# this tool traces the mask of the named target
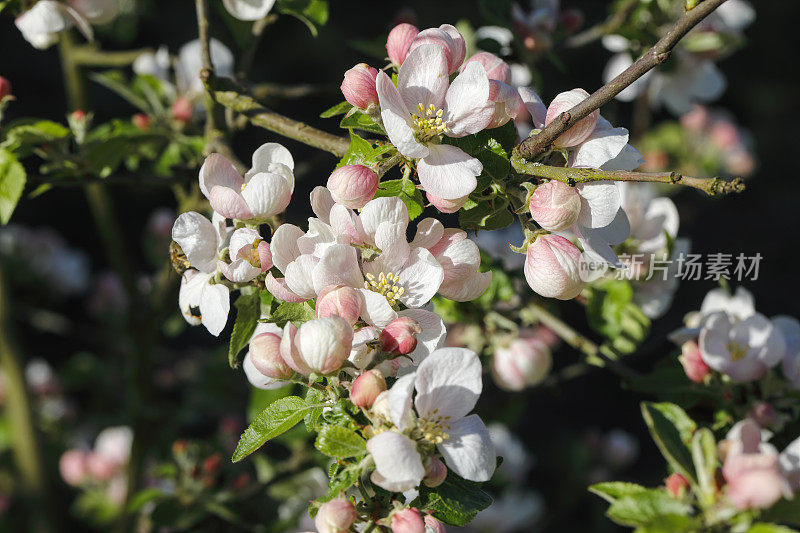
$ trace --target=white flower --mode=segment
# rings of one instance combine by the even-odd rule
[[[130,455],[133,439],[133,431],[127,426],[108,427],[100,432],[96,438],[94,447],[94,451],[105,459],[117,466],[122,466],[128,463]]]
[[[91,27],[82,14],[72,7],[66,4],[52,0],[40,0],[16,19],[15,24],[24,37],[34,48],[45,49],[56,43],[59,38],[59,34],[75,25],[88,40],[92,40],[93,34]]]
[[[670,333],[668,337],[673,343],[680,345],[689,340],[693,340],[697,338],[705,320],[712,314],[719,311],[725,312],[731,318],[737,320],[743,320],[755,314],[755,305],[752,293],[742,287],[738,287],[732,296],[724,289],[720,288],[709,291],[702,302],[700,310],[688,314],[685,320],[686,326]]]
[[[392,430],[383,432],[370,439],[367,446],[375,462],[376,468],[371,481],[390,491],[403,491],[412,489],[419,485],[426,471],[413,438],[435,445],[448,467],[463,478],[474,481],[488,481],[495,471],[496,459],[493,445],[486,427],[477,415],[468,415],[475,405],[482,389],[480,360],[474,352],[461,348],[442,348],[429,355],[419,366],[415,373],[401,377],[386,394],[388,411],[392,421],[399,432],[408,433],[410,437]],[[415,389],[417,398],[411,400]]]
[[[214,274],[190,269],[183,274],[179,293],[179,306],[186,321],[192,325],[198,325],[202,323],[212,335],[218,336],[225,327],[230,309],[229,290],[225,285],[213,283]]]
[[[231,261],[229,264],[218,259],[218,266],[227,279],[236,283],[245,283],[254,279],[259,275],[272,267],[272,263],[269,244],[263,240],[257,230],[250,228],[239,228],[232,233],[230,240],[230,244],[228,248]]]
[[[243,220],[263,220],[282,212],[289,204],[294,187],[294,161],[289,151],[278,143],[265,143],[254,152],[252,166],[243,179],[230,161],[218,154],[212,154],[206,159],[199,173],[200,188],[216,212],[227,218]]]
[[[80,12],[93,24],[101,25],[110,23],[115,18],[119,15],[121,9],[120,0],[70,0],[71,5]]]
[[[224,217],[215,212],[211,221],[197,212],[187,212],[180,215],[175,221],[172,231],[172,238],[182,249],[192,267],[204,273],[211,274],[216,273],[218,264],[217,253],[227,246],[231,231],[227,227]]]
[[[434,196],[444,199],[461,198],[471,193],[477,185],[477,177],[482,171],[481,163],[454,146],[439,143],[442,136],[459,137],[477,133],[486,128],[492,118],[495,105],[489,105],[489,81],[482,65],[471,61],[450,85],[448,74],[448,62],[443,46],[424,44],[413,49],[400,67],[397,88],[384,72],[379,72],[376,85],[381,108],[381,116],[390,140],[404,156],[419,160],[417,168],[421,185]]]
[[[256,21],[261,19],[267,15],[275,3],[275,0],[223,0],[223,3],[228,12],[234,17],[240,20],[249,21]]]
[[[782,333],[765,317],[758,313],[738,322],[723,311],[712,313],[705,321],[699,339],[699,345],[704,362],[710,367],[731,377],[734,381],[743,382],[760,379],[771,368],[781,362],[786,351],[786,346]]]
[[[773,326],[778,329],[783,336],[786,343],[786,353],[782,362],[782,366],[783,374],[795,389],[800,389],[800,322],[793,318],[788,316],[777,316],[772,319]]]
[[[201,41],[197,39],[186,44],[180,49],[175,69],[177,90],[179,94],[200,94],[204,91],[202,80],[198,77],[202,69]],[[234,68],[234,55],[224,44],[213,38],[210,41],[210,52],[212,64],[216,75],[222,77],[232,77]]]

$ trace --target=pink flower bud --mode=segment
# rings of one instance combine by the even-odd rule
[[[134,126],[141,130],[148,130],[150,125],[150,119],[146,114],[142,113],[138,113],[132,116],[132,122]]]
[[[406,23],[401,23],[394,27],[390,32],[387,39],[386,48],[389,59],[393,64],[398,66],[402,65],[410,50],[410,46],[419,33],[419,30],[414,25]]]
[[[582,11],[578,9],[567,9],[560,14],[559,19],[560,24],[567,33],[573,33],[579,29],[584,23],[584,15]]]
[[[314,523],[317,529],[318,533],[344,533],[348,531],[350,527],[357,517],[357,513],[352,503],[343,495],[337,498],[323,504],[320,508],[315,519]]]
[[[374,171],[363,165],[345,165],[335,170],[328,179],[327,186],[334,201],[350,209],[360,209],[373,199],[378,187],[378,176]]]
[[[433,488],[442,484],[447,476],[448,470],[444,463],[438,457],[432,457],[426,467],[425,474],[423,481],[426,486]]]
[[[732,148],[739,143],[739,134],[735,125],[727,120],[717,120],[711,126],[709,134],[711,142],[719,149],[724,151]]]
[[[770,507],[784,495],[790,496],[791,494],[786,481],[781,474],[779,466],[779,457],[776,453],[765,452],[745,453],[740,450],[736,451],[730,450],[725,459],[722,470],[724,478],[727,483],[726,494],[729,500],[740,509],[765,509]]]
[[[534,291],[542,296],[566,300],[576,297],[583,290],[584,282],[580,276],[580,270],[581,252],[577,247],[565,238],[552,234],[540,235],[528,248],[524,268],[524,272],[527,282]]]
[[[435,196],[426,191],[426,197],[431,204],[442,213],[456,213],[466,203],[469,197],[467,196],[452,200],[442,199]]]
[[[367,409],[371,408],[379,394],[386,390],[386,382],[382,373],[376,369],[372,369],[360,375],[353,381],[350,399],[353,404],[363,409]]]
[[[496,80],[489,80],[489,101],[494,104],[494,111],[492,119],[486,128],[489,129],[499,127],[516,118],[524,108],[524,105],[517,90],[503,82]]]
[[[702,383],[705,377],[710,373],[710,369],[707,364],[703,361],[700,349],[697,343],[693,341],[688,341],[682,345],[682,353],[679,360],[687,377],[692,381],[698,383]]]
[[[423,519],[419,512],[416,508],[407,508],[393,513],[391,519],[391,525],[392,533],[425,533],[425,524]]]
[[[250,341],[249,348],[251,360],[253,364],[259,372],[268,377],[275,379],[287,379],[292,376],[293,370],[285,362],[281,355],[280,347],[281,345],[281,337],[272,333],[263,333],[255,337]]]
[[[347,321],[339,317],[328,317],[315,319],[305,323],[300,327],[294,340],[297,352],[308,369],[315,373],[326,375],[338,370],[349,355],[352,347],[353,335],[353,329]]]
[[[422,332],[422,329],[417,321],[409,317],[399,317],[388,324],[383,330],[380,335],[380,342],[384,351],[393,355],[405,355],[411,353],[417,347],[417,335]]]
[[[515,391],[521,391],[527,386],[532,386],[541,382],[549,373],[551,365],[551,358],[550,351],[544,343],[536,339],[525,339],[519,338],[513,340],[507,348],[498,348],[495,352],[492,365],[493,375],[497,384],[502,388]]]
[[[91,477],[98,481],[107,481],[114,477],[117,470],[117,465],[99,453],[93,452],[88,454],[87,461],[88,472]]]
[[[536,188],[529,201],[529,208],[533,219],[544,229],[550,231],[560,231],[569,228],[577,221],[581,208],[581,199],[576,189],[560,181],[552,180]]]
[[[479,52],[470,57],[461,67],[462,73],[467,64],[473,61],[479,62],[485,69],[487,76],[490,80],[496,80],[504,83],[509,84],[511,80],[511,71],[509,65],[502,59],[488,52]]]
[[[706,108],[703,106],[697,104],[693,106],[692,110],[680,117],[680,124],[688,131],[697,133],[703,131],[708,124],[709,118],[709,114]]]
[[[331,317],[336,316],[345,319],[350,325],[354,325],[358,320],[361,313],[362,305],[362,297],[360,293],[351,287],[345,286],[329,286],[322,290],[317,298],[316,309],[316,314],[318,318]]]
[[[60,458],[59,463],[59,469],[62,479],[68,484],[72,486],[78,486],[85,480],[88,474],[88,458],[86,452],[75,449],[66,451]]]
[[[173,119],[182,123],[187,123],[192,119],[193,113],[193,105],[191,100],[185,97],[180,97],[171,105],[171,114]]]
[[[10,81],[0,75],[0,100],[10,95],[12,91],[12,87]]]
[[[748,414],[748,417],[753,419],[762,428],[768,428],[776,424],[779,420],[777,412],[770,403],[762,401],[754,404]]]
[[[676,498],[681,497],[689,487],[689,483],[684,476],[678,473],[673,473],[665,479],[665,485],[668,491]]]
[[[446,533],[446,529],[442,523],[431,515],[425,515],[424,520],[426,527],[427,532],[429,528],[434,533]]]
[[[410,51],[424,44],[435,44],[443,47],[448,65],[449,75],[457,72],[463,63],[466,56],[466,47],[464,38],[456,28],[448,24],[444,24],[437,28],[432,28],[424,30],[418,34],[411,44],[409,51]]]
[[[82,110],[76,110],[71,113],[71,116],[74,120],[79,121],[85,120],[86,116],[86,113]]]
[[[378,106],[379,102],[376,87],[377,70],[364,63],[360,63],[345,72],[343,81],[340,88],[346,100],[356,108],[366,111],[371,107]]]
[[[554,141],[553,145],[560,148],[566,148],[576,146],[587,140],[594,130],[596,126],[599,116],[599,110],[595,110],[579,121],[562,134]],[[554,98],[547,110],[545,121],[545,125],[547,125],[563,113],[566,112],[586,99],[590,95],[584,90],[580,88],[561,93]]]

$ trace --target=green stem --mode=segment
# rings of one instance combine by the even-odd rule
[[[211,54],[208,13],[208,4],[207,0],[196,0],[196,8],[199,40],[201,47],[202,73],[202,78],[213,77],[214,72]],[[206,146],[206,152],[211,152],[216,140],[220,135],[216,128],[215,119],[215,101],[207,86],[202,97],[206,112],[205,134]]]
[[[125,51],[105,51],[98,49],[97,45],[93,44],[77,46],[72,47],[72,59],[78,65],[84,66],[105,67],[124,67],[132,64],[137,58],[143,54],[153,52],[148,48]]]

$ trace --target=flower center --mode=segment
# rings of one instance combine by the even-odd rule
[[[746,354],[749,347],[748,345],[740,345],[737,341],[732,341],[725,347],[729,350],[732,362],[738,361],[744,358]]]
[[[438,415],[438,409],[436,409],[429,418],[419,419],[417,427],[422,439],[433,444],[439,444],[448,439],[450,435],[445,431],[450,429],[449,423],[450,417]]]
[[[364,283],[364,288],[376,292],[382,295],[386,298],[390,305],[394,305],[406,290],[397,284],[399,280],[399,275],[391,273],[386,274],[381,271],[377,278],[372,274],[366,274],[366,279]]]
[[[253,267],[257,268],[261,268],[261,261],[259,251],[259,246],[262,241],[259,239],[255,239],[252,244],[245,258]]]
[[[448,129],[442,118],[443,114],[443,109],[437,109],[432,103],[426,109],[421,102],[416,109],[416,113],[413,117],[413,122],[416,132],[418,140],[423,141],[446,133]]]

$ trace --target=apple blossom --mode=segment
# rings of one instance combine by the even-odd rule
[[[234,18],[245,21],[257,21],[265,17],[273,7],[275,0],[223,0],[223,5]]]
[[[342,494],[341,496],[325,503],[319,509],[314,522],[318,533],[345,533],[350,531],[350,527],[357,517],[357,513],[355,508],[351,502]]]
[[[356,323],[361,313],[363,296],[356,289],[346,286],[331,286],[324,289],[318,294],[316,304],[316,314],[318,318],[337,316],[342,318],[352,325]]]
[[[68,484],[72,486],[78,486],[86,480],[88,475],[88,453],[82,450],[74,449],[70,449],[63,453],[59,460],[59,471],[63,480]]]
[[[381,332],[379,339],[383,350],[387,353],[394,355],[405,355],[414,351],[417,345],[417,341],[416,336],[423,331],[418,322],[412,318],[407,316],[402,316],[395,319],[385,326]]]
[[[460,198],[449,200],[442,199],[435,196],[428,192],[426,192],[426,196],[429,202],[438,210],[443,213],[455,213],[465,205],[469,198],[468,195]]]
[[[509,84],[511,80],[511,72],[508,64],[500,58],[488,52],[479,52],[470,57],[461,67],[461,72],[471,61],[477,61],[483,66],[489,79],[499,81],[505,84]]]
[[[286,324],[282,338],[281,353],[287,365],[296,371],[304,375],[315,373],[325,375],[331,374],[340,368],[349,355],[352,347],[353,331],[349,323],[340,317],[328,317],[315,319],[304,323],[298,330],[290,323]]]
[[[420,182],[425,189],[437,197],[450,200],[464,197],[475,189],[478,175],[482,173],[482,163],[455,146],[438,143],[442,136],[459,137],[477,133],[485,128],[491,120],[494,108],[488,106],[489,82],[483,67],[477,62],[472,62],[449,84],[447,58],[443,47],[426,44],[413,49],[400,68],[397,88],[384,72],[378,73],[377,90],[381,107],[381,116],[389,139],[404,156],[418,160],[417,166]]]
[[[435,351],[422,361],[415,372],[399,378],[387,394],[387,407],[392,421],[398,431],[408,433],[411,437],[393,430],[383,431],[368,441],[367,447],[373,457],[376,468],[371,478],[374,483],[390,491],[405,491],[417,487],[425,475],[422,459],[412,438],[436,447],[449,468],[465,479],[476,481],[485,481],[491,478],[496,466],[494,450],[487,429],[477,415],[467,415],[473,408],[482,389],[480,360],[474,352],[461,348],[443,348]],[[417,392],[416,399],[412,401],[413,390]]]
[[[182,46],[179,52],[175,67],[176,87],[178,94],[193,96],[201,95],[204,90],[203,82],[199,75],[202,69],[201,40],[196,39]],[[213,37],[210,41],[210,53],[215,75],[222,77],[233,77],[234,71],[234,55],[225,45]]]
[[[349,209],[361,209],[374,198],[378,185],[378,176],[374,171],[363,165],[344,165],[333,172],[328,179],[327,186],[335,203],[342,205]]]
[[[199,178],[201,191],[208,200],[215,211],[227,218],[243,220],[263,220],[282,212],[288,206],[294,187],[294,161],[288,150],[278,143],[265,143],[254,152],[252,167],[243,178],[228,159],[218,154],[208,156],[200,170]]]
[[[577,146],[587,140],[594,130],[597,124],[599,116],[599,110],[596,109],[568,129],[557,138],[553,143],[554,147],[565,148]],[[545,127],[563,113],[564,114],[590,96],[585,90],[577,88],[570,91],[560,93],[554,98],[547,110],[545,118]]]
[[[394,27],[390,32],[387,39],[386,48],[389,60],[398,67],[402,65],[409,53],[411,44],[420,32],[416,27],[411,24],[405,23],[401,23]]]
[[[741,321],[734,321],[727,313],[719,311],[710,315],[704,324],[699,339],[699,345],[703,360],[711,368],[727,375],[737,382],[753,381],[762,378],[767,370],[780,363],[786,351],[786,344],[780,331],[765,317],[757,313]]]
[[[225,285],[213,283],[214,274],[189,269],[182,275],[179,297],[179,306],[186,321],[192,325],[198,325],[202,323],[212,335],[219,336],[226,324],[230,309],[229,290]]]
[[[249,354],[252,362],[256,369],[262,374],[268,377],[278,380],[286,380],[292,376],[293,371],[284,361],[281,354],[281,336],[274,333],[261,333],[250,340],[249,347]]]
[[[355,107],[363,111],[368,111],[372,108],[377,107],[379,101],[376,89],[376,79],[378,72],[377,70],[364,63],[360,63],[345,72],[343,81],[340,87],[346,101]]]
[[[568,240],[555,234],[539,235],[535,241],[528,246],[524,268],[525,277],[530,287],[541,296],[566,300],[574,298],[583,290],[584,284],[580,271],[582,258],[580,250]]]
[[[789,381],[793,388],[800,389],[800,322],[791,317],[785,316],[777,316],[772,319],[772,324],[782,335],[786,344],[786,353],[782,361],[782,369],[784,377]]]
[[[518,338],[512,340],[508,346],[495,348],[492,365],[493,376],[497,384],[506,389],[516,391],[521,391],[527,386],[532,386],[541,382],[548,375],[552,363],[550,351],[544,343],[535,338]]]
[[[232,233],[228,249],[231,260],[229,264],[218,259],[218,266],[225,277],[234,283],[245,283],[254,279],[259,275],[272,267],[272,261],[270,247],[266,241],[262,240],[260,234],[255,229],[247,228],[239,228]]]
[[[363,373],[356,378],[353,382],[349,400],[355,405],[363,409],[369,409],[374,403],[379,394],[386,390],[386,384],[384,376],[379,370],[374,369]]]
[[[437,28],[431,28],[421,31],[412,42],[409,49],[409,54],[418,47],[430,44],[435,45],[441,48],[445,54],[448,70],[448,74],[454,74],[462,65],[466,56],[466,46],[464,38],[454,26],[448,24],[444,24]]]
[[[695,341],[687,341],[681,347],[682,353],[679,359],[686,375],[691,381],[698,383],[702,383],[707,375],[712,371],[703,359],[699,347]]]
[[[529,208],[532,218],[544,229],[550,231],[560,231],[569,228],[577,221],[581,207],[581,199],[575,188],[556,180],[552,180],[536,188],[529,200]]]
[[[94,452],[107,460],[116,467],[121,467],[127,464],[130,456],[133,439],[133,432],[131,428],[126,426],[117,426],[104,429],[99,433],[95,440]]]
[[[517,3],[513,3],[511,11],[512,26],[515,32],[521,36],[524,46],[531,50],[543,51],[549,49],[552,44],[552,35],[556,28],[560,8],[558,0],[532,0],[531,5],[531,11],[526,13]]]
[[[489,106],[494,106],[494,112],[491,120],[486,127],[488,129],[499,127],[516,118],[524,111],[524,106],[517,90],[513,87],[501,81],[489,79]]]
[[[685,326],[669,334],[668,338],[677,345],[689,340],[695,340],[699,335],[704,322],[713,314],[720,311],[726,313],[734,320],[743,320],[755,314],[755,305],[753,295],[743,287],[739,286],[732,296],[726,289],[719,288],[709,291],[704,298],[699,311],[689,313],[685,320]]]
[[[412,507],[394,511],[391,516],[391,529],[392,533],[425,533],[426,526],[422,517],[417,509]]]
[[[797,438],[788,445],[779,455],[779,461],[782,474],[789,484],[792,490],[796,491],[800,490],[800,438]]]
[[[91,27],[83,15],[74,8],[64,3],[52,0],[40,0],[16,18],[15,24],[24,37],[35,49],[46,49],[58,41],[60,33],[75,25],[88,40],[92,40],[93,34]]]

